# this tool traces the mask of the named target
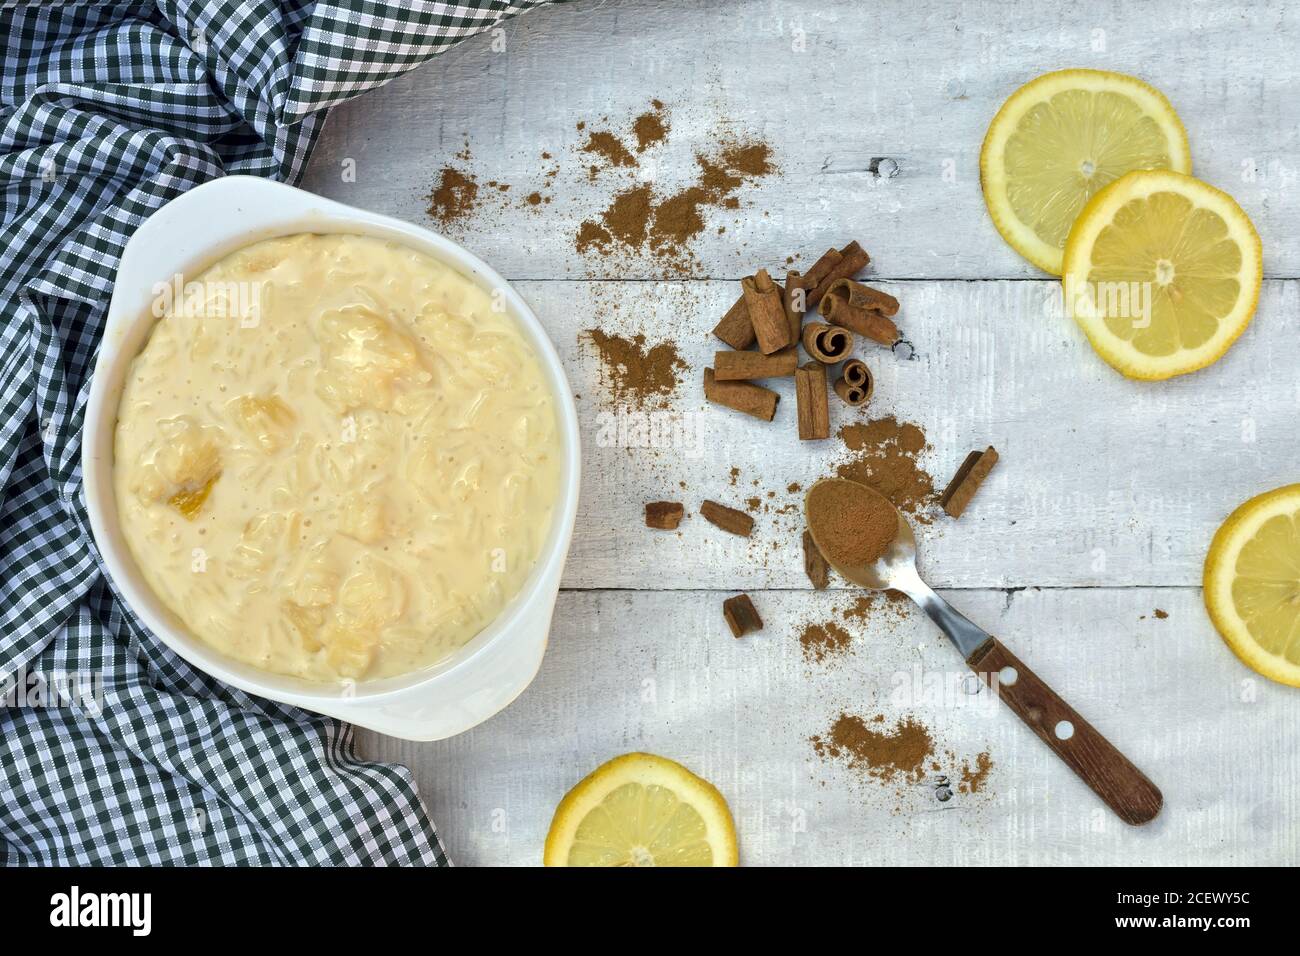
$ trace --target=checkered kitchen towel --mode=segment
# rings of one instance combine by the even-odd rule
[[[119,256],[134,228],[164,203],[201,182],[232,172],[292,182],[299,177],[328,107],[398,76],[459,41],[546,0],[336,0],[161,0],[126,2],[30,4],[0,9],[0,554],[0,749],[0,860],[8,864],[446,864],[445,855],[406,768],[365,763],[353,756],[351,727],[239,692],[197,672],[168,650],[116,599],[93,552],[78,463],[88,382]]]

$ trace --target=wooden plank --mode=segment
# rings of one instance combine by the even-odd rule
[[[1198,585],[1206,546],[1219,523],[1236,505],[1258,492],[1295,481],[1294,423],[1300,402],[1292,344],[1300,334],[1300,282],[1266,281],[1257,319],[1222,361],[1205,371],[1166,383],[1130,382],[1104,364],[1061,310],[1057,283],[1000,281],[883,283],[902,303],[898,322],[917,350],[910,362],[869,344],[858,345],[876,377],[875,394],[868,405],[855,410],[832,398],[832,432],[847,423],[891,414],[923,425],[934,448],[921,458],[940,491],[970,451],[994,445],[1002,459],[966,515],[917,528],[922,570],[934,585],[964,587]],[[564,583],[574,588],[782,588],[803,586],[801,496],[786,489],[832,472],[842,443],[798,441],[792,381],[776,379],[764,383],[784,396],[770,424],[704,402],[699,378],[717,346],[708,329],[735,299],[733,283],[634,283],[526,282],[518,285],[556,341],[578,399],[585,465],[577,531]],[[580,330],[598,321],[608,332],[675,340],[689,366],[667,411],[650,413],[611,406],[601,361]],[[710,497],[735,508],[757,498],[755,535],[749,541],[713,532],[695,512]],[[689,513],[676,534],[651,534],[642,525],[644,503],[680,499]]]
[[[1300,795],[1286,781],[1300,759],[1300,737],[1281,731],[1300,720],[1300,693],[1255,676],[1232,656],[1208,623],[1196,588],[946,592],[956,606],[996,634],[1162,788],[1166,807],[1154,822],[1138,829],[1122,824],[1020,721],[970,690],[959,656],[919,612],[844,625],[854,634],[848,655],[832,663],[807,663],[796,635],[807,623],[835,619],[850,597],[832,592],[750,592],[766,627],[739,642],[730,637],[717,593],[567,592],[560,596],[549,652],[533,685],[507,710],[474,730],[447,741],[416,745],[359,732],[359,750],[370,757],[407,763],[455,861],[462,864],[537,864],[554,807],[569,788],[602,761],[637,748],[676,758],[715,783],[733,806],[744,864],[910,864],[935,866],[1051,864],[1300,864]],[[810,741],[842,713],[914,718],[930,729],[940,769],[915,782],[884,786],[814,754]],[[962,766],[986,751],[993,762],[984,790],[938,799],[939,774],[956,783]]]
[[[663,0],[653,3],[574,4],[535,12],[472,40],[386,87],[333,110],[306,174],[305,187],[343,202],[423,223],[433,181],[446,163],[513,187],[451,233],[511,278],[598,277],[661,278],[665,267],[649,257],[614,263],[586,259],[574,249],[576,229],[638,175],[627,169],[589,183],[576,123],[623,131],[655,96],[670,107],[671,136],[651,153],[656,181],[670,189],[693,174],[695,152],[710,148],[722,130],[770,142],[781,173],[739,193],[740,210],[712,210],[689,271],[696,277],[738,278],[762,265],[783,276],[786,255],[801,254],[800,269],[828,247],[861,238],[881,276],[945,278],[1032,277],[1041,275],[1003,243],[986,214],[978,183],[978,154],[988,122],[1012,90],[1043,71],[1084,66],[1133,73],[1161,88],[1178,110],[1189,133],[1196,174],[1235,195],[1263,235],[1270,276],[1300,277],[1300,191],[1295,188],[1300,139],[1294,104],[1300,42],[1300,6],[1283,1],[1214,3],[1179,0],[1107,5],[1104,17],[1082,18],[1069,6],[1033,2],[962,2],[929,9],[906,0],[882,0],[866,7],[850,0],[786,0],[779,4]],[[522,199],[535,189],[553,197],[549,206],[530,206]],[[542,150],[558,158],[562,172],[548,180]],[[468,142],[472,160],[455,159]]]

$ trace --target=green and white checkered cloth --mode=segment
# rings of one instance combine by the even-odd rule
[[[446,864],[446,857],[406,768],[358,761],[349,725],[247,695],[199,673],[165,647],[122,605],[98,564],[86,516],[79,463],[88,382],[120,253],[136,226],[167,201],[210,178],[241,172],[293,183],[299,177],[328,107],[384,83],[459,41],[546,0],[427,2],[272,0],[161,0],[30,5],[0,10],[0,332],[0,676],[11,699],[0,701],[0,859],[7,864]],[[40,693],[67,672],[99,684],[58,704]]]

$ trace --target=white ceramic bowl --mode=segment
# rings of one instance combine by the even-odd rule
[[[435,740],[461,733],[503,709],[531,682],[541,663],[576,513],[580,467],[579,433],[573,395],[554,347],[530,307],[496,272],[460,246],[435,233],[401,221],[351,208],[291,187],[255,177],[231,176],[205,183],[165,205],[140,226],[127,245],[119,267],[86,413],[82,460],[87,507],[100,556],[120,595],[162,641],[197,668],[250,693],[338,718],[390,735],[413,740]],[[151,311],[155,283],[169,283],[177,273],[189,279],[234,250],[263,239],[302,232],[363,234],[400,242],[449,265],[486,288],[499,290],[541,361],[554,396],[561,442],[561,489],[547,540],[525,585],[494,622],[443,663],[408,675],[347,685],[323,684],[265,672],[228,657],[195,637],[146,585],[120,532],[112,475],[117,408],[128,367],[143,346],[156,320]]]

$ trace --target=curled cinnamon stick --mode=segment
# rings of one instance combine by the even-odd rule
[[[841,368],[841,374],[850,385],[870,389],[873,385],[873,378],[867,365],[859,359],[848,359]]]
[[[827,380],[825,366],[813,360],[795,371],[795,382],[799,439],[804,440],[828,439],[830,432]]]
[[[843,257],[842,253],[838,249],[832,248],[826,251],[809,269],[803,278],[806,289],[815,289]]]
[[[753,351],[715,352],[714,363],[714,373],[716,382],[757,379],[794,375],[798,362],[797,355],[793,348],[769,355]]]
[[[759,269],[754,276],[741,279],[745,304],[760,352],[770,354],[794,344],[791,325],[787,317],[780,290],[765,269]]]
[[[810,357],[823,364],[834,364],[840,361],[851,352],[853,345],[853,334],[845,329],[828,325],[824,323],[810,323],[803,328],[802,342]]]
[[[856,334],[884,345],[892,347],[901,337],[897,327],[892,320],[879,312],[861,309],[850,305],[846,299],[838,296],[827,296],[820,301],[818,308],[819,313],[830,323],[850,330]]]
[[[897,299],[886,293],[849,278],[835,280],[828,288],[826,294],[846,299],[851,306],[870,311],[876,311],[888,317],[894,317],[899,309],[899,303]]]
[[[859,406],[865,404],[871,397],[874,387],[874,380],[867,366],[859,359],[850,359],[841,367],[841,375],[834,385],[834,390],[841,399],[851,406]]]
[[[706,400],[725,406],[765,421],[772,421],[780,397],[778,393],[746,381],[717,381],[714,368],[705,368],[704,373],[704,390]]]
[[[863,269],[870,261],[870,257],[855,240],[839,250],[839,258],[832,263],[810,292],[808,298],[808,308],[816,307],[833,283],[844,278],[851,278]]]
[[[749,315],[743,291],[741,295],[713,329],[713,334],[732,348],[738,350],[747,349],[754,344],[755,334]]]
[[[807,310],[807,287],[804,280],[799,271],[789,270],[786,275],[786,281],[782,291],[783,297],[783,304],[791,330],[792,342],[798,342],[800,337],[804,314]]]

